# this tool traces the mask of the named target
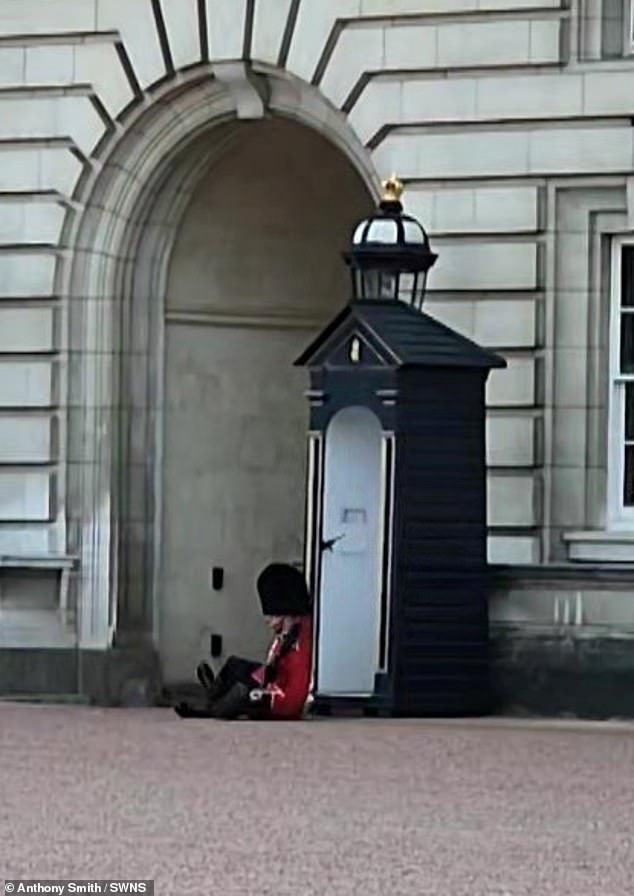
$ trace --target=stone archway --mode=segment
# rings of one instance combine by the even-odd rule
[[[247,122],[237,117],[235,99],[217,81],[194,82],[160,98],[127,130],[92,181],[84,185],[88,209],[67,239],[74,246],[69,327],[72,366],[69,429],[69,542],[82,560],[76,584],[81,647],[103,650],[122,643],[151,649],[159,640],[159,619],[154,611],[161,563],[160,528],[162,489],[162,362],[166,336],[162,302],[178,278],[180,228],[187,230],[188,209],[200,208],[199,191],[207,184],[227,184],[218,174],[225,162],[257,138],[258,129],[285,128],[298,142],[298,161],[309,144],[315,147],[302,176],[311,193],[313,214],[322,215],[334,184],[322,184],[323,204],[315,204],[320,177],[314,166],[318,156],[334,160],[326,175],[346,172],[350,183],[340,191],[348,200],[331,204],[332,221],[337,223],[320,245],[321,261],[332,252],[332,271],[336,266],[346,226],[369,206],[376,182],[365,151],[341,117],[327,106],[316,90],[292,79],[269,77],[265,115]],[[346,297],[335,274],[332,303],[308,310],[284,294],[276,307],[241,308],[234,326],[261,326],[269,332],[309,333]],[[213,328],[227,325],[228,308],[216,308]],[[172,307],[170,315],[210,313]],[[181,329],[202,323],[180,320]]]
[[[305,434],[308,422],[305,371],[292,368],[294,358],[348,299],[348,276],[339,253],[348,240],[351,222],[366,211],[370,200],[362,181],[342,154],[317,133],[288,119],[275,118],[238,125],[231,148],[202,176],[178,229],[167,276],[166,300],[161,549],[159,595],[159,645],[166,682],[185,680],[192,674],[192,657],[208,653],[211,633],[222,634],[225,653],[262,653],[266,636],[257,608],[254,585],[258,571],[270,560],[302,561],[303,546]],[[213,566],[224,569],[224,586],[217,592],[209,586]]]

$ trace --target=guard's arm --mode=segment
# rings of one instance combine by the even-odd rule
[[[266,664],[264,674],[264,687],[266,688],[272,685],[276,680],[278,673],[278,669],[279,661],[291,651],[297,642],[299,638],[301,627],[299,623],[295,623],[281,638],[281,645],[269,662]]]

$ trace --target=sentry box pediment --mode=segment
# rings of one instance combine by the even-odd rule
[[[369,300],[352,302],[331,322],[297,360],[296,365],[310,368],[353,369],[366,367],[375,368],[400,368],[405,366],[426,367],[452,367],[488,369],[506,366],[506,361],[493,353],[485,350],[470,340],[460,335],[429,315],[401,302]]]

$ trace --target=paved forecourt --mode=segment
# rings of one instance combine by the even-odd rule
[[[0,878],[155,878],[157,894],[347,896],[351,894],[411,896],[629,896],[634,878],[632,772],[634,761],[634,725],[513,722],[509,720],[465,722],[313,720],[302,723],[184,722],[167,710],[116,710],[0,703]]]

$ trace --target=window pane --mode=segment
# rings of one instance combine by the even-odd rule
[[[415,275],[410,273],[400,273],[399,292],[399,299],[411,305],[413,297],[414,281]]]
[[[363,288],[361,298],[366,299],[378,299],[380,292],[380,286],[379,282],[380,278],[380,274],[376,271],[371,270],[363,272]]]
[[[363,273],[363,285],[361,298],[373,300],[382,299],[393,299],[397,298],[398,283],[398,276],[393,273],[379,270],[368,270]]]
[[[622,291],[622,297],[621,301],[623,306],[634,306],[634,246],[628,246],[623,248],[622,253],[622,281],[621,285]]]
[[[621,333],[620,356],[620,369],[622,373],[634,373],[634,314],[621,314]]]
[[[625,448],[624,479],[623,500],[624,506],[630,506],[634,505],[634,446],[628,444]]]
[[[634,383],[628,382],[625,386],[625,441],[634,441]]]

